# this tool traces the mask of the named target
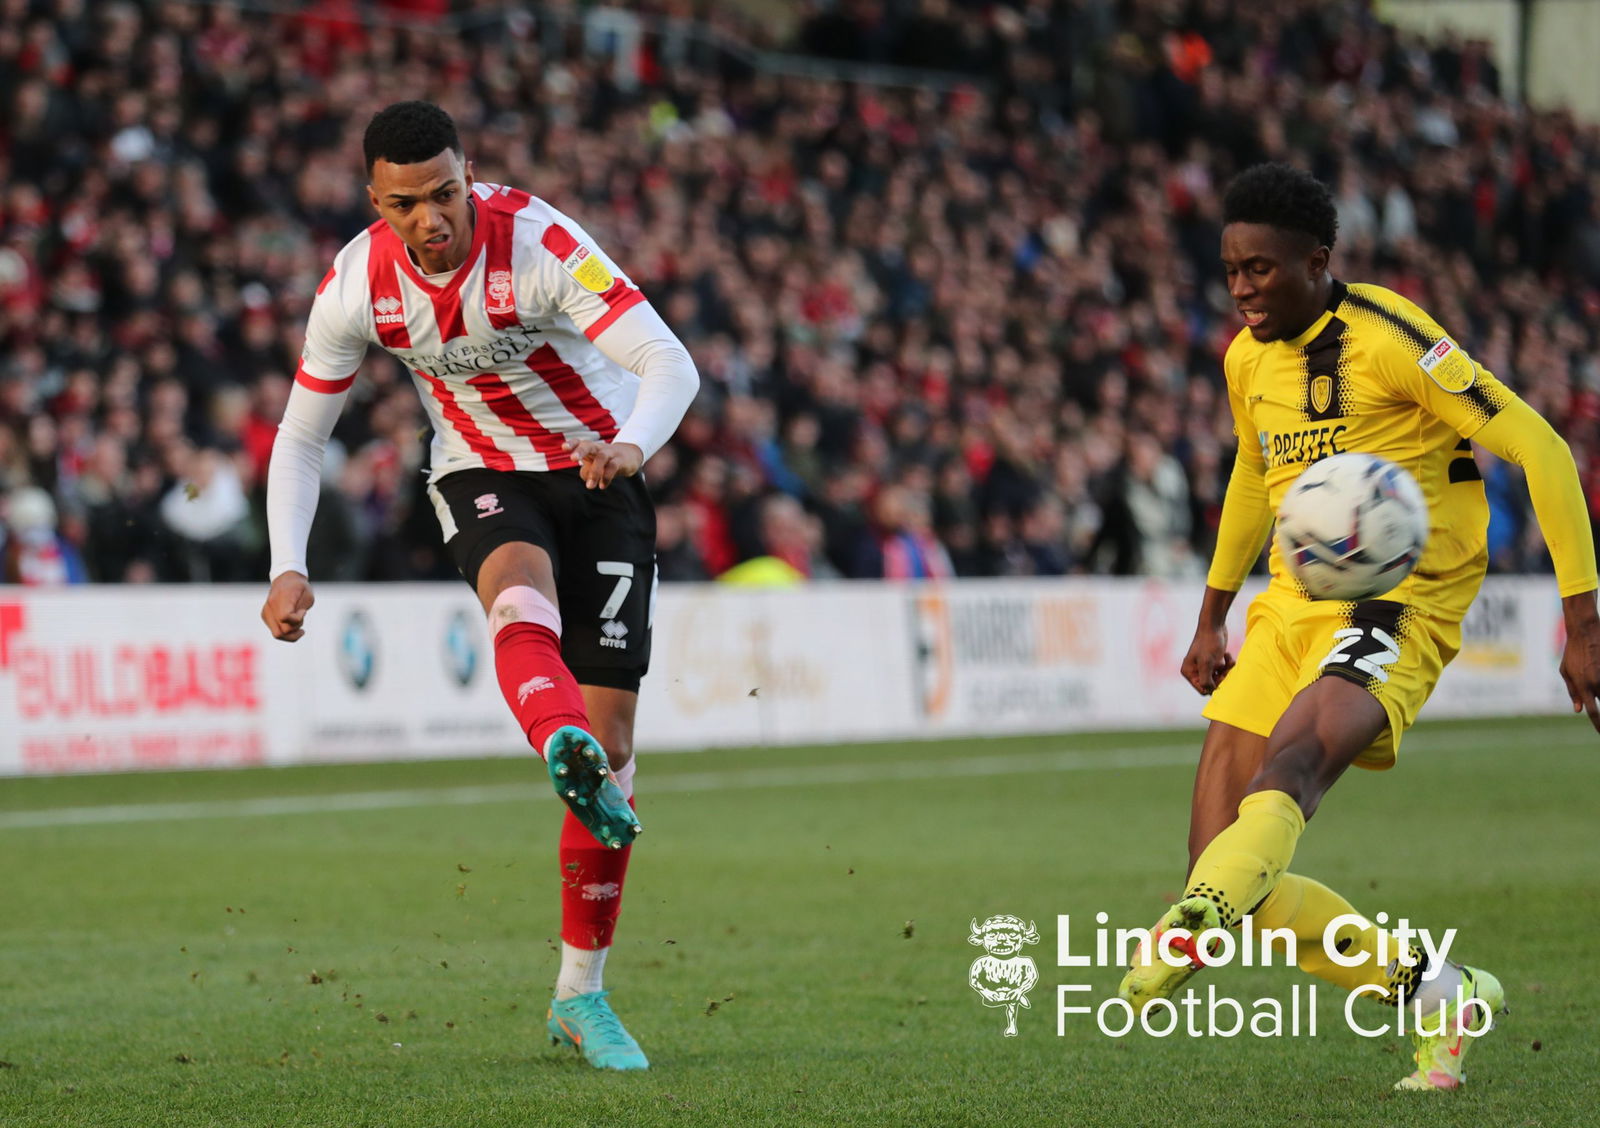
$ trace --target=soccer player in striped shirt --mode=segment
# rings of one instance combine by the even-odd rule
[[[313,599],[304,558],[326,444],[369,345],[383,347],[408,369],[433,426],[429,490],[448,550],[488,614],[498,677],[506,699],[568,808],[559,844],[563,955],[548,1022],[552,1039],[576,1046],[599,1069],[644,1069],[648,1060],[609,1007],[601,976],[617,918],[632,839],[641,830],[633,811],[633,728],[639,683],[648,666],[654,581],[654,510],[638,472],[675,430],[699,385],[689,353],[632,282],[574,220],[524,191],[475,181],[450,117],[433,104],[409,100],[376,113],[364,136],[369,198],[381,218],[342,248],[317,290],[292,394],[277,436],[267,479],[272,584],[261,616],[276,638],[299,640]]]

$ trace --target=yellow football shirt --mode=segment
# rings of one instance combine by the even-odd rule
[[[1266,514],[1252,543],[1256,551],[1288,487],[1308,464],[1337,453],[1357,450],[1387,458],[1408,470],[1418,482],[1430,510],[1430,538],[1414,573],[1390,599],[1425,603],[1443,614],[1463,615],[1486,571],[1488,507],[1469,438],[1518,397],[1478,363],[1424,311],[1397,293],[1375,285],[1334,283],[1326,311],[1297,338],[1260,343],[1242,329],[1224,358],[1227,387],[1239,437],[1237,482],[1246,470],[1263,476]],[[1219,544],[1209,584],[1236,590],[1253,559]],[[1274,548],[1270,560],[1274,586],[1299,593]]]

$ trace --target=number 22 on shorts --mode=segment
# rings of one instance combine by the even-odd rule
[[[1382,682],[1387,682],[1389,674],[1386,668],[1400,658],[1397,642],[1389,633],[1375,626],[1345,628],[1334,632],[1335,645],[1318,666],[1325,667],[1331,664],[1348,662],[1356,668]]]

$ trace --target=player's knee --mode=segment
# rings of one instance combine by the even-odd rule
[[[492,635],[508,626],[519,621],[547,627],[559,637],[561,633],[561,618],[559,610],[554,603],[533,587],[520,585],[504,588],[494,599],[489,610],[489,623]]]
[[[525,587],[536,591],[553,604],[556,592],[553,568],[548,555],[538,546],[521,542],[513,542],[501,545],[492,551],[476,571],[475,587],[484,606],[490,609],[506,592]]]
[[[634,752],[630,726],[614,721],[608,724],[605,719],[596,721],[593,733],[607,752],[608,760],[613,770],[620,771],[632,763]]]

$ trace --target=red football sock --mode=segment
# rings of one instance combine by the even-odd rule
[[[502,692],[535,751],[542,756],[547,738],[562,725],[575,725],[588,730],[588,721],[581,689],[562,659],[560,644],[560,619],[555,607],[530,587],[517,587],[502,593],[491,610],[491,627],[499,626],[494,636],[495,665]]]
[[[562,882],[562,919],[561,938],[573,947],[592,950],[610,947],[620,910],[621,895],[632,846],[611,849],[600,845],[586,828],[568,811],[563,823],[558,852]]]

